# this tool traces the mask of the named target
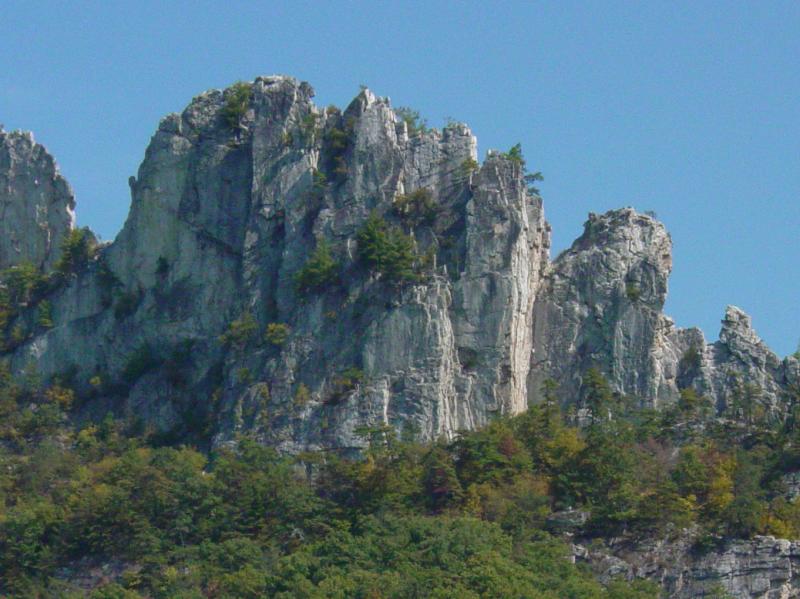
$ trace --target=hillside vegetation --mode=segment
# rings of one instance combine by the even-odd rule
[[[709,549],[724,536],[746,537],[760,532],[793,537],[800,533],[800,508],[785,499],[780,476],[800,459],[794,425],[734,425],[732,421],[709,417],[701,399],[687,391],[681,404],[663,413],[633,410],[593,371],[583,382],[592,411],[581,429],[560,411],[554,398],[513,419],[498,419],[482,430],[460,434],[454,441],[423,444],[397,438],[387,427],[361,431],[370,442],[363,459],[349,460],[327,451],[287,457],[242,437],[236,449],[221,449],[207,454],[188,446],[170,446],[135,423],[108,418],[97,424],[71,424],[76,395],[65,385],[42,386],[33,372],[22,385],[5,376],[0,391],[0,593],[16,597],[243,597],[656,597],[653,583],[616,581],[604,587],[571,560],[569,547],[554,530],[552,512],[576,507],[590,514],[579,535],[593,537],[681,534],[693,529],[698,553]]]

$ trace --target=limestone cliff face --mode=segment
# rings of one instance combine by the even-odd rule
[[[745,312],[728,306],[718,341],[708,344],[699,329],[680,329],[662,312],[672,265],[670,237],[659,221],[628,208],[589,217],[582,237],[553,261],[549,260],[550,235],[539,196],[528,191],[520,161],[492,152],[479,167],[475,138],[464,124],[429,131],[397,116],[388,100],[363,90],[344,111],[315,106],[311,86],[288,77],[262,77],[245,86],[244,103],[237,102],[237,88],[198,95],[183,112],[162,118],[136,177],[130,179],[132,207],[122,232],[79,273],[52,279],[46,291],[53,327],[37,327],[25,341],[11,345],[2,358],[18,374],[34,366],[44,378],[69,374],[91,413],[134,417],[180,440],[192,435],[223,445],[245,432],[288,453],[317,448],[354,452],[365,445],[363,427],[388,427],[428,440],[484,425],[493,415],[518,413],[541,398],[544,381],[552,379],[564,404],[581,404],[581,378],[590,367],[603,371],[616,391],[636,397],[647,408],[674,403],[688,386],[711,398],[720,414],[743,418],[757,406],[767,415],[785,414],[789,395],[800,388],[800,362],[792,357],[781,360],[757,337]],[[600,556],[578,546],[575,554],[603,572],[658,578],[676,596],[696,596],[717,583],[737,597],[796,597],[797,544],[765,538],[739,542],[702,558],[671,544],[623,551],[613,546]],[[27,260],[47,272],[53,268],[61,241],[74,226],[72,193],[48,153],[27,134],[0,132],[0,270]],[[398,284],[366,268],[358,259],[358,233],[373,213],[411,237],[420,261],[420,279]],[[338,280],[313,291],[299,291],[295,276],[323,243],[338,264]],[[421,218],[405,219],[397,202],[418,192],[430,204]],[[12,319],[32,321],[36,305],[26,305]]]
[[[74,198],[68,183],[60,174],[53,158],[42,146],[36,143],[30,133],[13,132],[7,133],[0,128],[0,269],[26,262],[45,269],[51,268],[56,260],[61,241],[74,225]]]
[[[779,360],[756,336],[745,313],[729,307],[718,342],[707,344],[699,329],[679,329],[662,313],[671,266],[671,241],[661,222],[628,208],[590,216],[582,237],[550,263],[549,233],[540,198],[527,191],[520,162],[494,152],[478,167],[475,138],[464,124],[428,131],[397,117],[388,100],[363,90],[344,111],[314,106],[311,86],[287,77],[262,77],[245,86],[245,101],[231,118],[237,88],[202,93],[181,113],[161,120],[136,177],[131,179],[132,207],[122,232],[87,268],[48,293],[54,323],[5,356],[17,373],[34,364],[45,377],[72,370],[76,384],[102,408],[140,417],[164,431],[210,435],[220,444],[245,431],[288,452],[317,447],[355,449],[364,443],[360,428],[388,425],[429,439],[482,425],[494,414],[517,413],[540,399],[543,381],[555,379],[564,404],[580,403],[582,376],[589,367],[600,368],[616,390],[655,408],[676,401],[681,389],[690,386],[712,398],[721,412],[751,396],[772,414],[786,410],[785,393],[800,381],[798,360]],[[50,269],[59,240],[73,226],[72,195],[48,154],[26,134],[1,134],[0,145],[4,239],[0,260],[5,266],[24,258]],[[358,262],[357,234],[372,212],[409,234],[425,263],[420,280],[399,285],[369,271]],[[298,292],[294,276],[323,242],[339,265],[339,281],[316,292]],[[398,198],[421,191],[434,207],[427,217],[406,221],[397,209]],[[247,329],[239,338],[220,340],[233,323]],[[281,326],[284,339],[264,337],[269,324]]]
[[[755,334],[749,317],[737,307],[727,307],[718,341],[708,344],[699,328],[680,329],[662,312],[671,268],[671,241],[661,222],[627,208],[589,217],[583,235],[551,263],[537,296],[534,313],[534,347],[529,375],[529,402],[541,398],[543,381],[551,379],[558,383],[560,396],[568,403],[581,401],[581,377],[592,366],[605,374],[616,391],[637,398],[644,407],[661,407],[675,402],[682,388],[692,387],[712,400],[720,413],[730,414],[736,404],[751,398],[768,413],[777,416],[786,410],[786,393],[798,380],[798,361],[790,357],[782,361]]]
[[[549,377],[559,383],[562,397],[578,399],[582,375],[591,367],[599,368],[617,390],[640,398],[649,405],[672,400],[677,394],[674,367],[674,351],[668,339],[672,331],[672,322],[662,314],[672,262],[670,238],[663,226],[650,216],[639,214],[631,209],[623,209],[600,216],[592,214],[586,224],[584,234],[552,263],[535,307],[535,342],[530,375],[530,393],[535,399],[540,394],[543,381]]]
[[[651,539],[634,546],[619,546],[589,547],[578,544],[572,546],[575,561],[587,564],[602,581],[609,581],[615,577],[623,577],[631,580],[644,577],[659,582],[667,596],[682,599],[723,596],[739,599],[786,599],[800,596],[800,577],[797,573],[800,562],[800,543],[766,536],[758,536],[751,540],[734,540],[721,547],[702,554],[692,550],[690,539],[686,537],[667,541]]]
[[[358,448],[363,442],[359,427],[389,425],[429,439],[484,424],[491,414],[520,412],[527,404],[526,384],[532,341],[534,296],[547,261],[549,234],[539,198],[529,195],[518,163],[495,154],[475,169],[476,140],[464,125],[449,126],[442,131],[414,131],[393,113],[389,102],[364,90],[344,112],[317,109],[310,86],[287,77],[258,78],[250,87],[249,103],[235,128],[223,117],[230,90],[202,93],[182,114],[165,116],[153,138],[137,177],[131,180],[133,203],[123,230],[92,267],[52,294],[55,326],[9,356],[17,371],[33,361],[46,377],[74,364],[85,387],[93,377],[97,399],[168,429],[190,426],[202,415],[220,443],[245,430],[289,452],[316,447]],[[372,211],[407,229],[430,262],[420,282],[397,286],[365,271],[356,262],[356,234]],[[341,283],[316,294],[297,292],[294,276],[317,245],[326,242],[341,267]],[[397,196],[424,189],[436,206],[436,219],[411,226],[399,222],[393,208]],[[228,346],[219,339],[233,321],[255,319],[254,335]],[[263,331],[270,322],[287,325],[290,334],[279,346],[264,339]],[[344,372],[360,374],[345,380]]]

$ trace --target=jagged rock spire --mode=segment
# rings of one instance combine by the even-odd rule
[[[57,258],[62,239],[74,226],[75,221],[73,193],[65,179],[60,174],[54,160],[44,147],[34,141],[33,135],[28,132],[4,132],[0,125],[0,270],[26,261],[42,269],[50,269]]]

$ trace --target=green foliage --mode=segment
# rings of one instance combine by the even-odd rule
[[[419,111],[406,107],[399,107],[394,109],[395,114],[406,124],[409,136],[414,136],[426,133],[428,131],[427,120],[421,118]]]
[[[0,273],[0,280],[6,288],[4,302],[7,306],[17,308],[33,303],[47,288],[47,278],[32,263],[24,262],[18,265],[13,266]]]
[[[435,221],[439,211],[439,207],[434,200],[432,194],[428,189],[420,188],[409,194],[402,194],[395,197],[393,203],[393,210],[407,225],[417,226],[422,224],[431,226]]]
[[[328,181],[325,173],[317,169],[313,169],[312,174],[312,182],[311,189],[309,193],[309,200],[312,202],[318,202],[322,200],[324,196]]]
[[[266,328],[265,333],[265,340],[272,345],[280,347],[286,342],[291,331],[290,327],[284,323],[269,323]]]
[[[318,123],[320,116],[313,113],[308,113],[301,121],[299,129],[301,142],[306,146],[313,145],[317,138],[318,130]]]
[[[459,182],[468,181],[472,174],[478,171],[480,167],[479,163],[471,157],[466,159],[460,164],[455,177]]]
[[[301,294],[321,293],[338,284],[339,280],[340,265],[332,258],[329,246],[326,241],[321,240],[302,268],[293,276],[297,292]]]
[[[122,320],[134,314],[138,308],[143,298],[143,293],[141,289],[137,289],[117,294],[113,309],[114,315],[117,320]]]
[[[591,411],[592,423],[612,418],[612,413],[618,406],[614,395],[607,380],[597,368],[590,368],[585,374],[582,381],[581,391],[584,405]]]
[[[641,290],[638,285],[634,282],[627,282],[625,288],[625,292],[626,296],[629,300],[633,302],[637,302],[641,297]]]
[[[303,383],[299,383],[293,397],[295,406],[302,408],[311,400],[311,395],[309,390],[307,386]]]
[[[328,107],[327,112],[329,117],[328,121],[332,123],[326,127],[323,138],[321,162],[330,182],[334,185],[340,185],[347,179],[348,173],[347,157],[353,143],[354,120],[350,119],[344,119],[339,110],[334,107]]]
[[[52,318],[52,306],[50,302],[46,300],[42,300],[37,307],[37,314],[36,321],[37,325],[43,328],[52,328],[54,325]]]
[[[640,538],[665,538],[681,529],[697,530],[698,547],[718,538],[770,534],[786,538],[800,537],[800,501],[788,501],[778,480],[798,463],[800,440],[794,435],[773,433],[758,421],[686,440],[687,418],[701,419],[703,398],[686,388],[673,414],[626,411],[599,371],[586,372],[580,396],[598,415],[585,429],[571,425],[559,408],[558,386],[545,383],[541,402],[515,418],[498,418],[479,431],[460,433],[455,440],[421,444],[385,425],[356,431],[366,442],[360,458],[347,459],[332,452],[310,452],[299,457],[284,456],[243,436],[233,446],[221,445],[207,455],[189,447],[166,447],[163,440],[109,416],[96,422],[70,421],[70,409],[81,398],[62,382],[45,386],[33,370],[18,382],[0,365],[0,595],[12,597],[80,596],[109,597],[434,597],[651,598],[659,592],[651,583],[612,581],[603,587],[588,570],[571,563],[569,546],[551,533],[552,511],[571,507],[590,512],[589,521],[576,534],[633,543]],[[115,564],[96,589],[74,589],[63,575],[89,564]],[[362,370],[349,367],[335,377],[343,398],[365,380]],[[138,351],[130,371],[141,373],[160,365],[150,347]],[[191,344],[177,344],[168,360],[184,366],[191,355]],[[298,383],[294,401],[299,407],[310,401],[310,390]]]
[[[519,166],[523,173],[523,179],[527,186],[528,193],[533,196],[539,196],[540,190],[535,185],[545,179],[540,171],[528,172],[527,168],[527,164],[522,152],[521,144],[517,143],[506,152],[500,154],[501,156]]]
[[[147,343],[143,343],[129,356],[123,369],[122,373],[122,377],[125,382],[129,384],[133,384],[145,374],[156,368],[160,365],[161,361],[157,353],[151,345]]]
[[[241,127],[241,122],[249,106],[252,94],[252,87],[250,83],[239,81],[225,91],[225,102],[221,112],[223,118],[228,126],[232,129],[238,131]]]
[[[513,146],[506,152],[501,155],[508,160],[520,165],[524,169],[526,164],[525,160],[523,156],[522,151],[521,145],[522,144],[518,143]]]
[[[372,212],[360,230],[357,235],[359,261],[368,269],[379,274],[388,281],[398,283],[416,281],[420,279],[415,267],[419,259],[415,251],[413,239],[397,227],[391,227],[376,212]]]
[[[55,271],[61,275],[66,276],[79,273],[85,268],[94,257],[97,249],[97,240],[88,228],[81,229],[74,229],[66,236],[61,245],[61,253],[59,258],[55,265]]]
[[[458,503],[464,494],[457,475],[454,462],[451,455],[443,448],[434,446],[423,459],[423,486],[429,507],[434,513],[438,513],[445,509]]]
[[[702,357],[700,352],[695,345],[691,345],[683,354],[678,364],[678,382],[680,387],[688,387],[696,377],[700,374],[700,370],[702,363]]]
[[[544,177],[540,171],[538,171],[531,173],[526,173],[523,178],[527,185],[528,192],[532,195],[538,196],[540,193],[540,191],[536,185],[539,182],[544,181]]]
[[[347,397],[358,385],[364,381],[365,376],[362,370],[356,367],[352,366],[342,371],[332,379],[332,389],[327,403],[333,405],[337,404]]]
[[[258,321],[255,318],[249,311],[244,311],[240,317],[230,322],[227,329],[219,338],[219,342],[224,345],[240,351],[244,349],[257,335],[259,327]]]

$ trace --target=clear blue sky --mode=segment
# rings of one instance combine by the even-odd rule
[[[77,194],[79,220],[110,240],[120,228],[129,207],[128,176],[134,174],[161,115],[182,109],[197,92],[261,74],[288,73],[313,84],[320,104],[346,105],[362,83],[396,103],[416,107],[436,126],[448,116],[468,123],[479,138],[480,152],[521,142],[530,166],[545,173],[542,190],[554,237],[554,254],[568,246],[580,232],[587,214],[627,205],[658,212],[674,240],[674,268],[666,311],[682,326],[697,325],[715,340],[726,303],[737,304],[752,315],[757,332],[781,355],[795,351],[800,333],[800,63],[800,2],[587,2],[236,2],[45,2],[8,0],[3,3],[0,42],[0,120],[7,129],[29,129],[52,151]]]

